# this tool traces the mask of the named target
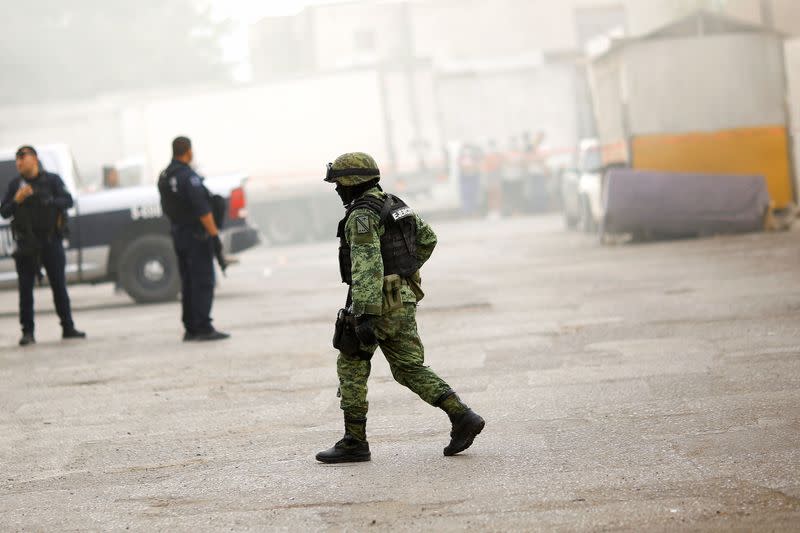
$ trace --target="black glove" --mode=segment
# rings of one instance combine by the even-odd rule
[[[212,242],[215,256],[218,263],[224,275],[228,264],[224,257],[223,250],[223,245],[218,234],[212,237]]]
[[[355,331],[356,335],[363,345],[370,346],[374,345],[378,343],[374,330],[374,323],[375,317],[372,315],[361,315],[356,318],[356,324]]]

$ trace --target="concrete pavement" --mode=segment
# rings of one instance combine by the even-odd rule
[[[233,333],[231,340],[214,344],[182,343],[178,303],[138,306],[106,285],[71,287],[76,325],[89,333],[88,341],[62,342],[48,289],[37,289],[37,346],[17,348],[16,292],[0,294],[0,531],[77,530],[150,531],[399,530],[800,530],[800,231],[604,248],[585,235],[565,232],[557,216],[434,224],[441,241],[423,275],[427,298],[420,304],[419,321],[428,361],[488,421],[485,431],[461,457],[442,457],[449,430],[446,416],[394,382],[380,353],[374,358],[368,426],[373,462],[332,467],[315,463],[313,455],[341,438],[341,417],[336,397],[335,355],[329,345],[335,313],[345,297],[338,280],[335,242],[250,251],[220,284],[214,311],[216,327]]]

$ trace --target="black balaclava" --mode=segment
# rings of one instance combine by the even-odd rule
[[[369,190],[374,187],[378,187],[378,189],[382,190],[378,184],[379,179],[376,178],[365,183],[353,186],[344,186],[339,183],[337,183],[335,190],[340,197],[344,206],[349,206],[352,202],[360,197]]]

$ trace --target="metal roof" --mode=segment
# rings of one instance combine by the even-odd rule
[[[713,12],[705,10],[699,10],[643,35],[634,37],[610,38],[599,45],[595,45],[589,53],[594,57],[602,56],[638,42],[731,34],[744,33],[752,33],[771,34],[785,39],[785,34],[773,28],[757,24],[753,24]]]

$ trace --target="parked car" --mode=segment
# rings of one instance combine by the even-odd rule
[[[43,168],[60,175],[74,200],[74,207],[68,211],[68,234],[65,239],[67,281],[71,283],[117,282],[136,302],[157,302],[175,299],[181,287],[176,258],[169,233],[169,223],[162,212],[158,190],[155,185],[117,188],[84,194],[80,192],[80,179],[69,147],[63,143],[36,147]],[[207,179],[205,183],[211,192],[227,198],[228,206],[226,220],[221,235],[226,253],[237,253],[259,244],[259,232],[247,221],[245,188],[246,175],[232,175]],[[17,276],[12,255],[15,248],[9,220],[0,220],[0,288],[16,287]],[[0,190],[4,194],[10,181],[18,175],[15,164],[15,149],[0,149]]]
[[[579,143],[578,168],[565,170],[562,175],[561,186],[562,201],[565,223],[569,229],[579,228],[587,232],[596,232],[601,226],[603,211],[602,195],[604,170],[601,155],[601,148],[597,139],[585,139]]]

